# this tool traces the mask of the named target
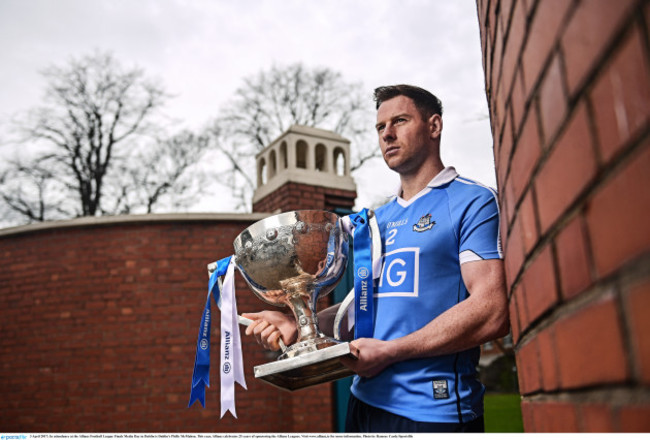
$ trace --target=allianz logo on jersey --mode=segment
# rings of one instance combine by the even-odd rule
[[[419,280],[419,248],[401,248],[385,254],[380,280],[377,291],[376,297],[417,297],[419,292],[418,288]]]

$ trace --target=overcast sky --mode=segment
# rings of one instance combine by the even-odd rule
[[[341,73],[347,82],[361,82],[367,88],[369,103],[375,86],[399,83],[419,85],[439,96],[445,108],[442,154],[445,165],[454,165],[461,174],[495,187],[492,146],[484,84],[475,0],[97,0],[0,0],[0,125],[14,114],[36,105],[43,94],[44,82],[39,73],[43,68],[97,50],[110,51],[126,66],[140,66],[150,76],[161,79],[166,89],[175,96],[167,105],[165,111],[189,128],[198,128],[215,116],[242,83],[242,79],[274,65],[280,66],[301,62],[310,67],[327,67]],[[380,159],[354,176],[359,188],[358,208],[365,206],[390,192],[398,180],[396,174],[387,169]],[[231,207],[212,199],[192,210],[231,211]],[[0,127],[0,141],[3,154],[16,147],[7,143],[7,133]]]

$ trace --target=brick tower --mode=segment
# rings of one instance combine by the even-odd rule
[[[301,209],[322,209],[334,212],[346,212],[352,210],[356,196],[356,186],[350,174],[350,141],[331,131],[298,125],[293,125],[285,132],[256,156],[257,186],[253,198],[253,212],[283,212]]]

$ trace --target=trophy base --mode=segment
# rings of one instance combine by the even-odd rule
[[[343,356],[357,357],[350,345],[346,342],[289,358],[276,361],[254,367],[255,377],[281,389],[292,391],[323,383],[340,379],[355,374],[339,361]]]

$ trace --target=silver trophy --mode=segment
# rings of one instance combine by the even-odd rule
[[[307,210],[288,212],[272,216],[257,222],[246,229],[235,239],[234,245],[236,264],[252,291],[262,300],[275,306],[286,306],[293,312],[298,330],[298,340],[291,346],[284,348],[277,361],[254,367],[255,377],[268,382],[280,388],[294,390],[349,376],[354,373],[340,363],[341,357],[354,355],[349,344],[326,336],[319,330],[316,309],[317,298],[327,295],[335,288],[346,268],[348,257],[348,235],[342,230],[341,219],[336,215],[326,211]]]

